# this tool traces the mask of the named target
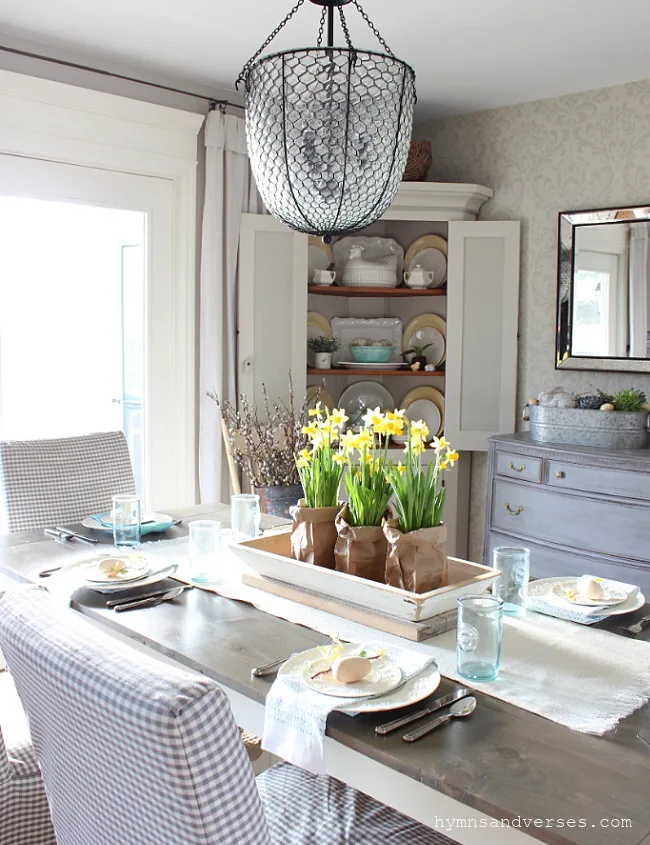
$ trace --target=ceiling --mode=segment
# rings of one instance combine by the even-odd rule
[[[650,78],[650,51],[647,46],[650,18],[650,0],[467,0],[365,0],[365,8],[396,54],[416,70],[419,99],[417,120],[463,113],[636,80]],[[79,51],[100,61],[118,61],[133,69],[230,89],[241,68],[287,12],[293,0],[95,0],[2,0],[0,7],[0,35],[38,40],[45,54],[48,47]],[[314,44],[320,10],[307,2],[272,45],[277,49]],[[376,49],[376,41],[351,5],[346,9],[353,41],[358,47]]]

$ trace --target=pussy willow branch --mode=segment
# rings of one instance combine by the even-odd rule
[[[279,400],[270,400],[265,384],[262,385],[264,419],[260,418],[258,407],[250,403],[245,394],[240,395],[239,408],[228,400],[220,400],[215,391],[208,391],[207,395],[219,406],[228,434],[229,446],[236,464],[246,475],[255,487],[299,484],[300,480],[295,463],[295,454],[308,445],[308,437],[302,434],[302,428],[308,418],[308,403],[305,397],[298,414],[295,413],[295,399],[292,379],[289,373],[289,403]]]

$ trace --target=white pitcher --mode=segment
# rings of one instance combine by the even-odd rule
[[[313,275],[313,283],[316,285],[327,286],[332,285],[336,277],[336,271],[325,269],[315,269]]]
[[[424,270],[421,265],[416,264],[411,271],[404,272],[404,280],[407,286],[414,289],[430,287],[434,281],[434,272]]]

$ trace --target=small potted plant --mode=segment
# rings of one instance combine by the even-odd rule
[[[336,570],[383,583],[385,578],[386,541],[381,525],[390,513],[388,506],[392,490],[386,474],[388,446],[391,436],[402,434],[404,426],[404,412],[383,413],[377,408],[367,412],[363,418],[364,428],[357,434],[350,430],[341,437],[347,457],[346,485],[349,502],[336,518],[336,524],[338,535],[335,548]]]
[[[390,585],[418,593],[428,592],[447,584],[446,527],[443,522],[445,491],[441,478],[442,472],[452,468],[459,456],[444,437],[434,438],[432,447],[435,451],[435,457],[425,469],[421,462],[429,432],[424,421],[410,423],[404,461],[388,468],[387,476],[394,495],[397,519],[384,524],[384,532],[388,545],[386,564],[386,582]]]
[[[413,343],[411,347],[403,352],[404,356],[410,355],[414,356],[408,362],[410,367],[413,369],[415,365],[420,365],[416,368],[423,370],[429,364],[424,352],[434,344],[430,343],[422,344]]]
[[[342,410],[334,409],[330,412],[323,410],[319,401],[315,408],[309,410],[310,423],[302,428],[302,433],[309,438],[310,448],[303,448],[295,459],[305,495],[291,511],[293,522],[291,538],[291,553],[293,558],[314,565],[334,569],[334,548],[337,536],[335,519],[341,507],[339,495],[346,459],[340,443],[340,433],[348,418]]]
[[[330,369],[332,365],[332,355],[339,347],[339,340],[322,335],[308,339],[308,349],[313,353],[314,361],[314,366],[318,369]]]

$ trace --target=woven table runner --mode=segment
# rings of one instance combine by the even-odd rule
[[[650,644],[529,611],[523,617],[504,617],[503,642],[499,677],[492,682],[470,684],[477,690],[566,726],[575,731],[600,735],[614,728],[620,720],[645,704],[650,698]],[[224,579],[212,584],[195,585],[225,597],[247,602],[262,611],[327,635],[354,642],[361,642],[378,637],[378,631],[345,619],[244,585],[240,581],[245,565],[226,549],[220,568]],[[411,642],[383,632],[379,635],[386,643],[409,648],[434,657],[442,675],[466,683],[456,672],[455,631],[449,631],[422,642]],[[148,545],[147,551],[180,564],[176,577],[187,582],[185,538]]]

